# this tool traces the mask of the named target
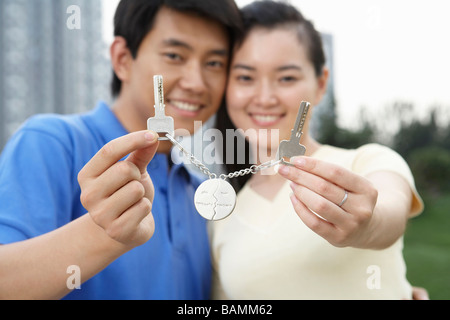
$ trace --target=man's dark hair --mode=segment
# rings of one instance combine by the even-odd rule
[[[314,67],[316,76],[322,75],[326,60],[320,33],[315,29],[313,24],[308,20],[293,6],[286,3],[267,0],[253,2],[241,9],[244,30],[236,40],[236,48],[239,48],[253,29],[258,28],[263,28],[269,30],[277,28],[284,28],[296,30],[299,42],[304,45],[308,56]],[[226,108],[221,107],[217,114],[215,127],[220,130],[224,137],[224,141],[222,153],[226,166],[227,172],[235,172],[249,167],[251,164],[250,146],[243,136],[237,139],[244,139],[243,143],[235,143],[233,136],[233,141],[227,141],[226,131],[230,129],[237,130],[229,117]],[[232,180],[231,183],[238,192],[245,184],[251,176],[245,175]],[[227,152],[227,146],[233,146],[234,159],[228,159]],[[244,164],[238,162],[238,159],[242,159],[242,151],[246,160]],[[237,150],[237,146],[245,144],[245,150]]]
[[[230,41],[230,53],[237,35],[241,32],[242,24],[240,13],[238,8],[233,0],[121,0],[117,8],[114,19],[114,35],[123,37],[126,41],[133,58],[136,58],[140,46],[144,38],[152,28],[156,16],[162,5],[180,12],[194,13],[204,17],[212,19],[223,25],[227,29]],[[121,88],[121,81],[113,71],[113,77],[111,89],[113,97],[117,96],[120,92]]]

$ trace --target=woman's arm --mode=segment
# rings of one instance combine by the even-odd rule
[[[377,202],[368,228],[365,247],[375,249],[383,249],[389,247],[394,243],[404,234],[411,209],[412,197],[412,192],[410,187],[404,178],[393,172],[381,171],[367,175],[367,178],[378,192]]]
[[[373,173],[365,177],[360,176],[339,166],[313,158],[305,157],[293,158],[294,167],[281,166],[279,171],[281,175],[292,181],[293,194],[291,200],[298,215],[308,227],[334,245],[338,247],[351,247],[373,249],[383,249],[392,245],[404,232],[411,205],[412,193],[408,183],[399,175],[393,172],[383,171]],[[346,199],[342,206],[341,202]]]

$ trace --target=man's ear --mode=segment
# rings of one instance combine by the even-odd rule
[[[131,71],[131,63],[133,59],[132,55],[127,45],[125,38],[118,36],[120,37],[115,37],[113,42],[110,47],[110,53],[112,66],[116,75],[122,82],[126,82],[129,79]]]

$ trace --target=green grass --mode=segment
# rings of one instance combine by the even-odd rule
[[[407,266],[407,277],[412,285],[426,288],[432,300],[450,300],[450,194],[437,198],[424,196],[425,210],[420,216],[410,220],[405,236],[405,242],[404,255]]]

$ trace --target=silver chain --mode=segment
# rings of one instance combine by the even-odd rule
[[[276,161],[273,160],[259,165],[254,165],[249,168],[244,169],[227,174],[221,174],[218,178],[225,180],[247,175],[251,174],[255,174],[262,170],[270,168],[278,164],[283,163],[283,159]],[[211,179],[216,179],[218,174],[213,173],[199,160],[195,156],[189,152],[174,138],[170,134],[166,134],[166,136],[172,143],[174,145],[179,148],[182,153],[188,158],[191,163],[197,167],[200,171],[206,175]]]

